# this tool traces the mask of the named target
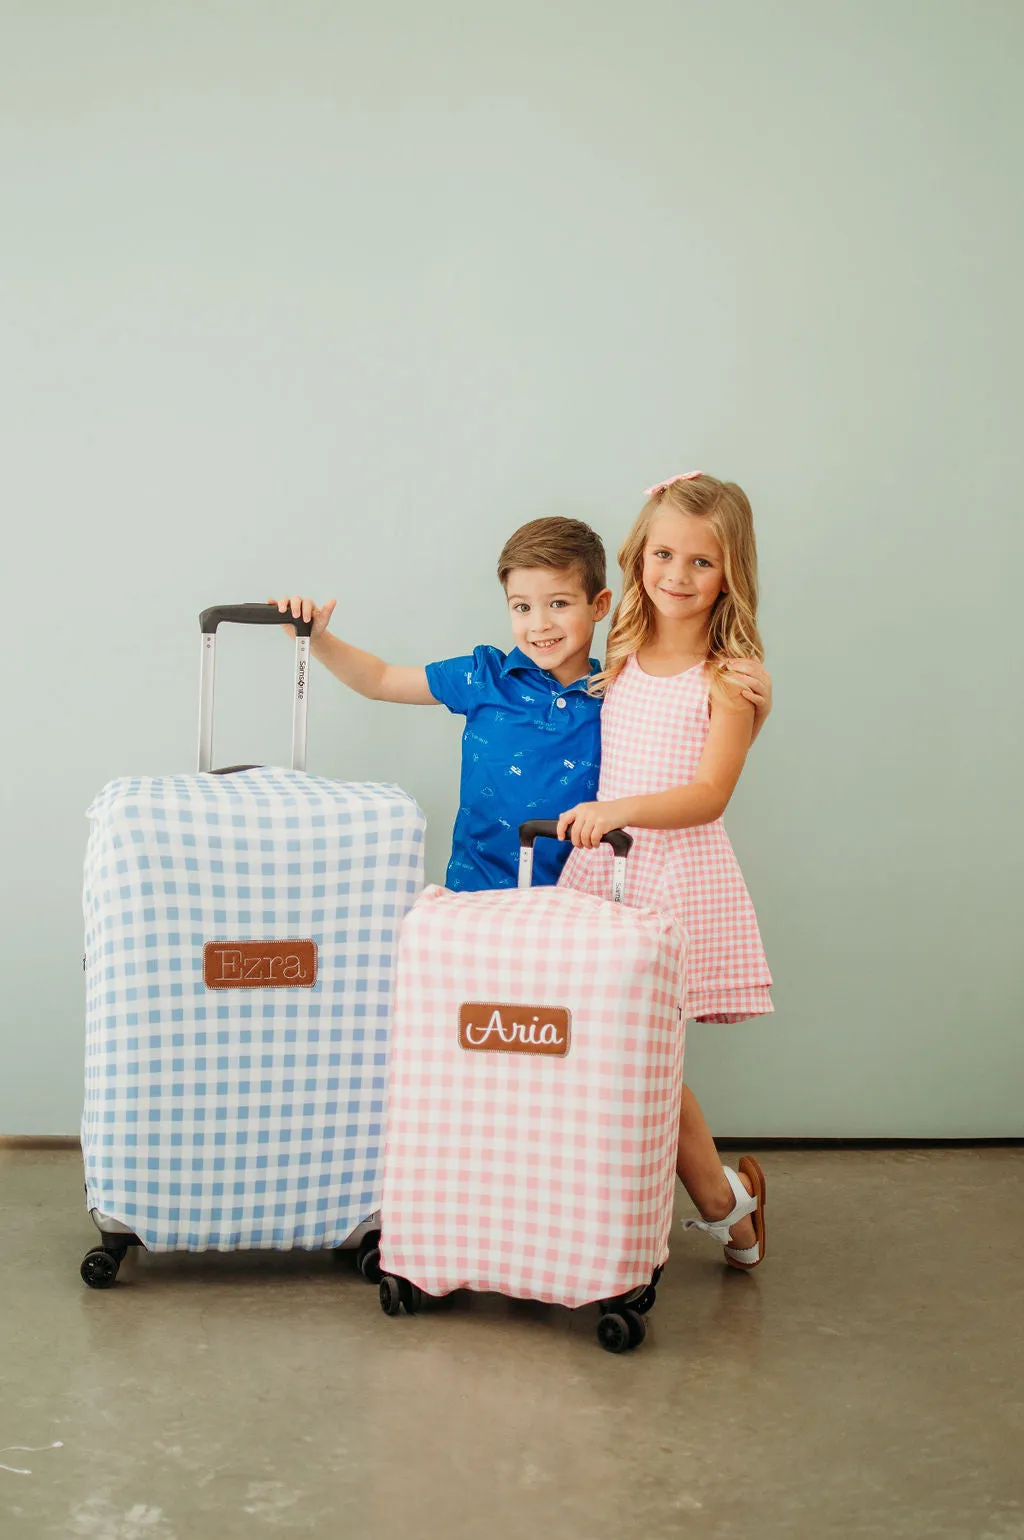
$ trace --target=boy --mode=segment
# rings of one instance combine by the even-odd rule
[[[299,595],[277,600],[279,611],[313,622],[311,650],[342,682],[368,698],[418,705],[444,704],[453,714],[464,715],[460,800],[445,883],[456,892],[517,886],[520,823],[533,818],[556,818],[563,810],[596,797],[600,760],[600,698],[587,693],[588,677],[601,666],[589,654],[596,624],[608,614],[612,595],[606,584],[605,552],[600,537],[583,522],[551,516],[526,523],[508,539],[498,560],[498,577],[505,590],[515,647],[507,655],[493,646],[477,646],[472,654],[416,667],[393,666],[340,640],[326,631],[337,601],[329,599],[322,607]],[[535,851],[534,883],[555,884],[572,845],[541,839]],[[736,664],[755,707],[755,735],[770,709],[770,681],[758,663]]]

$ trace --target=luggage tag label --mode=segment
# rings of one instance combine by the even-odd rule
[[[310,939],[290,940],[272,940],[214,941],[205,943],[203,954],[203,975],[205,984],[212,989],[294,988],[312,988],[317,979],[318,951],[316,942]]]
[[[472,1001],[462,1003],[459,1009],[458,1038],[461,1048],[471,1051],[493,1051],[563,1057],[567,1055],[570,1043],[571,1017],[569,1010],[557,1007]]]

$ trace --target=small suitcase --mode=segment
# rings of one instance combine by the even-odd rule
[[[422,886],[424,818],[414,801],[394,785],[342,783],[305,774],[310,626],[280,614],[275,605],[222,606],[203,612],[199,774],[114,780],[94,800],[85,866],[86,1082],[82,1134],[88,1208],[102,1236],[80,1267],[90,1287],[109,1287],[131,1244],[157,1251],[359,1247],[360,1267],[375,1280],[392,987],[398,927]],[[243,765],[211,773],[215,634],[222,622],[297,625],[291,770]]]
[[[615,1353],[639,1345],[668,1249],[684,1050],[683,995],[686,937],[673,919],[621,903],[630,836],[620,829],[605,837],[614,849],[614,903],[559,888],[529,889],[534,838],[557,833],[553,821],[535,821],[521,826],[519,890],[460,894],[429,886],[406,917],[400,940],[392,1044],[382,1217],[380,1303],[386,1314],[417,1311],[424,1295],[441,1295],[463,1288],[575,1306],[600,1302],[599,1342]]]

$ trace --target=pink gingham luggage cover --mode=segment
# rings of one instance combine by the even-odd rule
[[[426,889],[405,918],[400,939],[391,1052],[388,1125],[382,1204],[381,1268],[437,1296],[462,1287],[578,1307],[646,1283],[667,1257],[683,1064],[684,1024],[681,1019],[686,939],[677,922],[658,914],[555,888],[459,894],[434,886]],[[473,1014],[473,1036],[489,1046],[474,1052],[460,1043],[460,1008],[475,1002],[504,1002],[503,1022],[536,1022],[532,1036],[541,1035],[552,1006],[569,1011],[566,1055],[525,1051],[517,1036],[506,1042],[487,1012]]]

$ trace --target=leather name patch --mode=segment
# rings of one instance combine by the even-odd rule
[[[315,940],[278,940],[212,941],[205,944],[203,955],[203,975],[205,984],[211,989],[254,988],[311,988],[315,984],[318,964],[318,950]]]
[[[459,1009],[458,1038],[461,1048],[473,1051],[494,1051],[564,1057],[569,1051],[571,1021],[570,1012],[564,1008],[532,1005],[515,1005],[493,1002],[464,1002]]]

